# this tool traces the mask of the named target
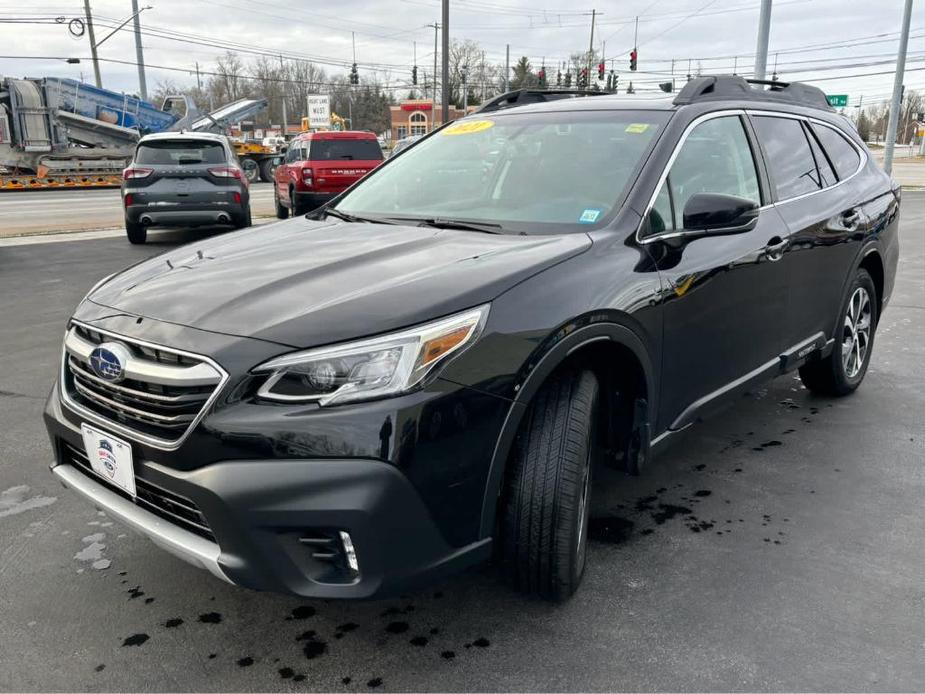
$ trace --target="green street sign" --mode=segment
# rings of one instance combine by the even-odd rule
[[[828,102],[830,106],[835,107],[846,107],[848,104],[848,95],[841,94],[839,95],[827,95],[826,97]]]

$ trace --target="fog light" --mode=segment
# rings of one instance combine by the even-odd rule
[[[359,573],[357,556],[349,533],[340,530],[339,535],[342,542],[348,565],[350,569],[358,573]]]

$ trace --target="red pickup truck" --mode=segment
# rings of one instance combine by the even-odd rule
[[[384,157],[376,137],[372,132],[347,131],[326,131],[300,134],[290,142],[282,163],[277,166],[274,177],[275,183],[274,199],[277,217],[281,219],[309,212],[341,192],[382,162]]]

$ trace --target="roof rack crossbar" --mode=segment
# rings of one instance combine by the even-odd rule
[[[512,107],[535,103],[539,103],[561,99],[601,95],[607,92],[577,89],[554,89],[524,88],[507,92],[491,99],[478,108],[474,113],[486,113]]]
[[[685,84],[674,100],[674,105],[684,105],[707,101],[715,101],[726,100],[785,103],[830,111],[834,110],[829,104],[823,91],[816,87],[805,83],[747,79],[736,75],[716,75],[696,78]]]

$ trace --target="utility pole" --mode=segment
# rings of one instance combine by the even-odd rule
[[[436,101],[437,91],[437,71],[438,49],[438,42],[439,24],[436,22],[432,25],[435,31],[434,40],[434,64],[432,76],[433,85],[432,83],[431,108],[431,128],[433,129],[436,121],[437,111]]]
[[[505,68],[503,82],[504,87],[503,92],[509,91],[510,53],[510,44],[506,44],[506,49]]]
[[[147,91],[143,51],[140,24],[140,11],[138,7],[138,0],[132,0],[132,9],[134,16],[133,25],[134,23],[134,29],[136,49],[136,58],[139,80],[141,98],[147,101],[148,97]]]
[[[884,155],[884,170],[891,175],[893,160],[894,148],[903,94],[903,83],[913,0],[905,0],[901,32],[894,83]]]
[[[285,139],[288,133],[287,92],[287,82],[281,81],[282,87],[281,86],[282,97],[282,135]],[[283,56],[279,55],[281,70],[280,74],[281,78],[285,79],[285,69]]]
[[[449,91],[448,87],[449,83],[449,0],[442,0],[442,79],[441,77],[442,89],[441,97],[442,101],[442,117],[443,123],[447,123],[449,119]]]
[[[356,130],[352,115],[353,88],[352,84],[348,89],[348,118],[350,125],[350,130]],[[355,32],[351,31],[352,40],[353,62],[356,65]]]
[[[92,19],[92,15],[89,0],[84,0],[84,4],[88,36],[90,43],[92,60],[94,69],[95,83],[98,88],[102,88],[102,83],[100,70],[94,29]]]
[[[588,73],[588,81],[590,84],[590,77],[593,59],[594,30],[595,26],[596,10],[592,8],[592,14],[589,46],[587,66]]]
[[[772,0],[761,0],[761,4],[758,31],[756,54],[755,58],[754,77],[757,80],[764,80],[766,76],[767,55],[768,51]]]
[[[468,104],[468,89],[467,85],[468,69],[468,64],[464,64],[461,71],[461,75],[463,95],[463,115],[465,116]]]
[[[197,82],[197,90],[201,92],[202,87],[201,83],[201,79],[199,65],[198,60],[195,64],[195,70]]]

